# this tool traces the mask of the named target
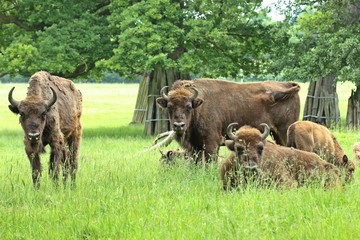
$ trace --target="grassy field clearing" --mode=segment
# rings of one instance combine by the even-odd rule
[[[143,154],[143,149],[151,144],[153,137],[143,137],[143,126],[129,126],[134,109],[138,84],[82,84],[78,85],[84,96],[83,125],[83,140],[81,146],[77,188],[73,190],[54,187],[47,174],[48,162],[48,154],[42,155],[43,173],[40,190],[35,192],[32,186],[29,163],[25,154],[22,140],[23,134],[17,117],[8,110],[7,94],[13,85],[1,84],[0,145],[0,239],[358,239],[360,235],[360,173],[356,172],[355,181],[345,187],[327,190],[310,187],[287,190],[263,189],[252,188],[226,193],[222,191],[219,176],[219,165],[215,163],[206,169],[181,162],[176,167],[164,168],[158,161],[160,155],[157,150]],[[351,159],[352,157],[352,143],[360,139],[359,132],[347,129],[343,127],[332,130]],[[341,116],[344,122],[346,114],[347,100],[354,85],[348,83],[338,85]],[[15,84],[14,98],[19,100],[24,99],[27,85]],[[307,92],[307,84],[302,84],[301,97],[303,106]],[[221,152],[222,157],[227,157],[228,151],[223,148]],[[172,143],[168,148],[178,148],[177,143]]]

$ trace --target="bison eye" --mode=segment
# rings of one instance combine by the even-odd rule
[[[261,145],[257,147],[257,152],[260,156],[262,154],[264,147],[265,146]]]
[[[45,120],[46,116],[46,112],[43,112],[41,115],[41,119],[44,120]]]
[[[191,104],[189,104],[185,106],[186,111],[190,112],[192,109],[192,108]]]
[[[241,155],[242,154],[244,153],[244,148],[245,147],[240,146],[236,147],[236,152]]]
[[[172,112],[174,108],[173,104],[169,103],[167,105],[167,109],[170,113],[171,110]]]
[[[25,117],[25,113],[23,112],[21,112],[19,113],[20,117],[20,121],[23,121]]]

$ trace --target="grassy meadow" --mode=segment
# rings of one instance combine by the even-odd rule
[[[175,167],[164,167],[159,162],[160,153],[155,150],[144,154],[143,149],[151,145],[154,137],[144,137],[143,126],[130,125],[135,104],[138,84],[77,84],[83,95],[83,138],[80,150],[79,167],[76,190],[55,188],[47,173],[49,154],[42,154],[43,171],[40,190],[34,190],[32,185],[30,165],[26,157],[23,144],[23,133],[16,116],[8,110],[7,95],[13,84],[0,84],[0,152],[0,239],[360,239],[360,173],[356,172],[355,181],[345,186],[326,190],[314,187],[305,187],[287,190],[249,188],[231,192],[222,192],[218,163],[213,163],[207,169],[180,161]],[[352,158],[352,143],[360,140],[359,132],[341,127],[333,130],[340,143],[350,158]],[[351,83],[338,84],[341,118],[346,119],[347,100],[353,87]],[[23,84],[15,84],[14,98],[20,100],[24,98],[27,86]],[[302,84],[301,97],[304,106],[308,84]],[[225,158],[229,152],[223,147],[220,153]],[[166,148],[173,149],[178,147],[175,142]]]

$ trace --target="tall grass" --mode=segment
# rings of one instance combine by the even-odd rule
[[[215,163],[206,169],[180,160],[174,167],[164,167],[158,161],[160,154],[156,151],[142,153],[143,149],[151,144],[153,137],[143,137],[143,127],[130,125],[135,102],[138,84],[82,84],[78,85],[84,96],[83,125],[83,139],[80,151],[80,159],[77,186],[76,190],[55,188],[47,173],[49,153],[42,155],[43,173],[40,190],[35,191],[32,186],[29,163],[25,155],[22,139],[23,134],[17,117],[7,109],[7,93],[13,85],[3,84],[0,87],[1,106],[0,123],[0,151],[0,239],[357,239],[360,235],[360,197],[358,172],[354,182],[344,187],[326,190],[313,187],[309,187],[287,190],[249,188],[227,193],[222,191],[219,176],[219,165]],[[344,128],[338,128],[333,131],[348,154],[352,157],[351,149],[353,141],[359,139],[358,132]],[[340,101],[341,117],[345,118],[348,97],[352,86],[348,83],[338,86]],[[17,84],[13,96],[19,100],[25,97],[26,85]],[[307,86],[302,83],[301,98],[305,101]],[[221,149],[221,156],[225,158],[229,152],[225,149]],[[168,148],[178,148],[177,143],[172,143]]]

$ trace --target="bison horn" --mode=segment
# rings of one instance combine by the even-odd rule
[[[234,122],[235,123],[230,123],[227,128],[227,134],[230,139],[235,141],[236,139],[236,137],[234,133],[233,132],[234,127],[238,125],[238,123]]]
[[[19,102],[14,99],[13,100],[12,93],[13,95],[13,91],[15,88],[14,86],[10,91],[8,95],[8,99],[11,105],[15,107],[18,107],[20,103],[21,102]]]
[[[163,87],[160,91],[160,95],[164,98],[162,99],[168,100],[168,96],[166,95],[165,90],[169,87],[167,86]]]
[[[55,91],[51,86],[50,88],[52,92],[52,98],[44,103],[46,104],[48,110],[50,109],[52,105],[56,102],[57,98],[57,95]]]
[[[194,93],[191,98],[191,100],[193,100],[197,98],[199,92],[197,88],[193,87],[190,87],[190,90],[191,88],[194,92]]]
[[[270,128],[266,123],[262,123],[259,125],[264,127],[264,131],[261,135],[261,140],[265,140],[269,134],[270,132]]]

